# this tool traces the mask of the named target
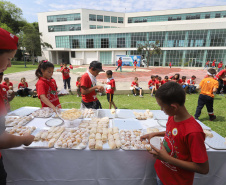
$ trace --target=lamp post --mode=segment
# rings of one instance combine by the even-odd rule
[[[25,54],[26,48],[25,47],[21,47],[19,48],[23,51],[22,52],[23,55],[25,68],[26,68],[26,63]]]

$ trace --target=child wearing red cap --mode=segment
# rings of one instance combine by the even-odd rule
[[[5,116],[7,112],[4,102],[2,89],[0,87],[0,149],[5,149],[13,147],[17,147],[23,144],[27,146],[31,144],[35,137],[29,134],[26,134],[22,136],[17,136],[9,134],[5,131]],[[18,37],[17,37],[12,34],[1,28],[0,29],[0,41],[1,39],[0,46],[0,72],[4,72],[7,68],[11,66],[11,60],[14,56],[16,54],[18,41]],[[6,185],[6,180],[7,174],[5,171],[4,166],[2,161],[1,152],[0,154],[0,184],[2,185]]]
[[[44,62],[40,62],[38,68],[35,73],[35,74],[39,79],[36,85],[37,93],[42,105],[42,107],[49,107],[56,111],[56,107],[61,108],[57,92],[57,86],[56,82],[52,77],[54,69],[54,65],[50,62],[42,61]]]

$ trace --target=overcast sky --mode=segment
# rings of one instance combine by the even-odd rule
[[[169,0],[7,0],[14,4],[18,7],[22,9],[23,13],[23,17],[29,22],[38,22],[37,13],[42,12],[73,9],[78,9],[82,8],[91,9],[111,11],[120,12],[139,12],[143,11],[162,10],[172,9],[189,8],[209,6],[213,6],[226,5],[226,0]]]

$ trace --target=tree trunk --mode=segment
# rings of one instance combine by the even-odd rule
[[[34,51],[32,51],[32,64],[35,65],[34,55]]]

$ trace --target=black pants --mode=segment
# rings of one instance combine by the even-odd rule
[[[101,104],[99,100],[92,102],[87,103],[82,100],[81,102],[85,105],[86,108],[98,109],[102,109],[102,108]]]
[[[70,76],[68,79],[63,80],[64,84],[64,89],[67,89],[67,85],[68,85],[68,89],[72,89],[71,88],[70,84],[71,78]]]
[[[2,159],[1,157],[0,162],[0,185],[6,185],[6,181],[7,175],[6,171],[5,171]]]
[[[224,81],[222,79],[218,79],[219,84],[219,88],[218,88],[216,93],[219,94],[220,94],[221,89],[223,88],[223,92],[226,93],[226,85],[224,85]]]
[[[23,97],[24,96],[28,96],[29,95],[29,91],[32,90],[28,88],[24,88],[17,91],[17,93],[18,95]]]
[[[199,97],[198,101],[198,105],[196,109],[195,118],[198,118],[200,116],[202,108],[203,108],[205,104],[207,109],[207,110],[209,114],[213,114],[213,101],[214,99],[212,97],[205,95],[200,94]]]

